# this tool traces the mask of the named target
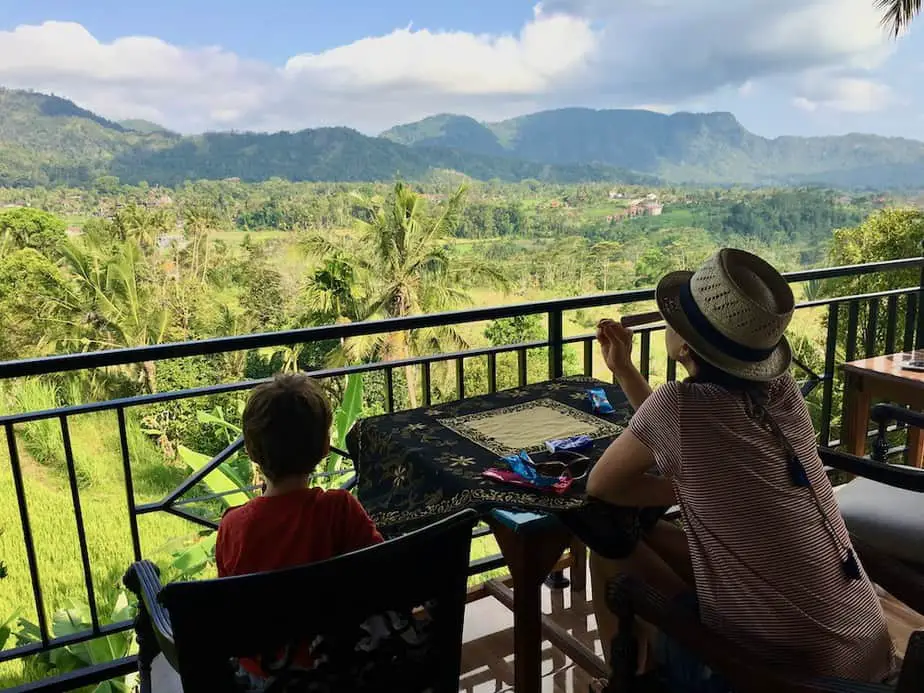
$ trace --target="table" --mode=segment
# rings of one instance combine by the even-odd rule
[[[588,377],[568,377],[441,405],[375,417],[358,422],[347,438],[347,446],[356,464],[358,497],[385,535],[414,529],[468,507],[484,512],[509,569],[514,590],[498,581],[489,581],[485,590],[514,611],[515,657],[515,689],[520,693],[537,693],[541,687],[541,643],[544,635],[579,664],[600,675],[606,674],[601,661],[574,639],[542,618],[540,587],[570,545],[574,559],[571,580],[574,591],[584,590],[586,550],[558,518],[585,505],[583,479],[561,495],[505,485],[481,476],[483,471],[498,464],[499,458],[522,447],[538,462],[547,454],[541,451],[543,440],[562,436],[569,417],[595,441],[586,455],[595,460],[624,428],[632,410],[619,387]],[[616,412],[609,415],[594,415],[586,391],[592,387],[603,387]]]
[[[845,377],[845,414],[842,428],[841,443],[852,454],[863,456],[866,452],[871,407],[875,401],[887,401],[910,406],[920,411],[924,409],[924,373],[901,369],[901,364],[911,358],[922,358],[922,352],[886,355],[852,362],[843,366]],[[908,463],[921,468],[924,455],[924,441],[921,430],[915,427],[908,427]]]
[[[594,461],[625,427],[632,409],[619,387],[589,377],[573,376],[439,405],[378,416],[358,421],[346,438],[347,448],[356,466],[358,496],[373,519],[386,532],[397,533],[418,528],[470,507],[484,514],[494,509],[560,514],[584,506],[585,479],[578,480],[562,494],[517,487],[482,477],[483,472],[500,464],[500,458],[524,449],[538,462],[548,457],[543,441],[562,436],[567,429],[589,434],[594,445],[583,453]],[[608,415],[595,415],[586,393],[590,387],[603,387],[616,412]]]
[[[573,592],[583,592],[586,586],[586,549],[553,515],[495,510],[490,513],[487,521],[493,532],[510,571],[513,587],[512,591],[499,580],[489,580],[484,587],[488,593],[514,612],[514,674],[516,691],[537,692],[541,690],[541,644],[544,637],[591,675],[597,677],[609,676],[606,665],[594,652],[541,613],[541,585],[560,559],[565,549],[570,546],[571,568],[571,588]]]

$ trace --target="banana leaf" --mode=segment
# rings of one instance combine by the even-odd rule
[[[181,552],[176,554],[171,566],[179,575],[174,579],[189,579],[201,573],[213,560],[215,546],[218,534],[214,532],[204,537]]]
[[[13,631],[13,628],[16,624],[19,618],[21,610],[17,609],[0,625],[0,650],[3,650]]]
[[[242,429],[238,426],[229,422],[223,418],[221,410],[217,407],[212,411],[218,413],[212,413],[204,411],[197,411],[196,416],[199,423],[215,425],[223,429],[229,436],[229,442],[238,436],[242,433]]]
[[[219,499],[226,508],[244,504],[255,495],[247,489],[248,484],[237,475],[227,462],[218,466],[215,471],[206,476],[203,482],[213,494],[230,492]],[[177,449],[180,458],[193,472],[200,469],[211,461],[211,457],[180,445]]]
[[[334,417],[334,445],[341,449],[345,449],[346,443],[346,437],[352,427],[361,414],[363,405],[363,382],[361,374],[352,374],[347,377],[347,384],[340,407],[336,411]],[[331,473],[342,465],[343,459],[341,455],[332,452],[328,459],[326,471]]]

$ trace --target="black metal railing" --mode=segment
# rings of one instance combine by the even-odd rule
[[[137,519],[150,513],[167,513],[204,527],[215,528],[217,522],[187,509],[195,504],[221,497],[221,493],[185,498],[211,473],[243,447],[239,437],[157,502],[138,503],[135,492],[127,424],[127,411],[148,405],[248,391],[261,381],[252,380],[211,385],[0,416],[0,426],[5,431],[40,641],[0,651],[0,664],[131,629],[131,622],[101,624],[83,515],[69,422],[75,416],[101,412],[116,412],[130,539],[135,560],[144,556]],[[652,289],[367,322],[311,327],[302,329],[88,353],[60,355],[0,363],[0,381],[272,347],[287,347],[530,315],[545,315],[548,332],[545,340],[316,370],[311,373],[319,379],[366,373],[384,373],[386,411],[397,408],[395,373],[405,368],[417,369],[423,406],[432,404],[434,365],[455,364],[455,396],[462,399],[466,394],[466,363],[478,358],[486,361],[486,388],[489,393],[498,389],[498,356],[515,354],[516,383],[527,384],[529,353],[547,349],[549,378],[564,375],[566,349],[578,348],[580,368],[584,375],[594,375],[594,335],[564,336],[565,314],[591,308],[626,306],[655,299]],[[58,421],[77,534],[77,541],[91,624],[88,630],[54,638],[50,630],[15,427],[41,421]],[[795,360],[803,374],[803,392],[814,397],[821,384],[819,428],[821,444],[834,445],[832,420],[838,376],[839,345],[843,344],[843,359],[917,348],[924,343],[924,280],[913,287],[820,299],[801,303],[797,310],[826,310],[827,334],[821,367]],[[795,272],[785,276],[792,283],[839,279],[918,268],[924,278],[924,257],[861,265]],[[61,677],[19,687],[13,690],[66,690],[123,675],[131,665],[131,659],[99,664]],[[652,335],[664,326],[652,326],[639,330],[639,366],[646,378],[652,374]],[[473,562],[470,572],[474,575],[503,566],[501,556],[489,556]],[[668,359],[663,368],[667,381],[676,378],[676,364]],[[490,533],[482,526],[474,534],[476,538]],[[898,334],[899,315],[905,320],[902,334]],[[846,331],[838,329],[846,318]]]

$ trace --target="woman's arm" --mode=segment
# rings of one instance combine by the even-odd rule
[[[632,362],[631,355],[633,336],[631,330],[622,325],[611,320],[604,320],[599,323],[597,330],[597,336],[605,362],[616,378],[617,382],[629,401],[633,408],[637,410],[652,392],[651,387]]]
[[[633,409],[637,410],[641,405],[652,393],[652,389],[648,382],[633,364],[629,364],[629,367],[618,372],[614,372],[618,384],[625,394]]]
[[[593,468],[587,482],[587,491],[588,495],[616,505],[644,507],[669,506],[676,504],[676,500],[672,483],[667,478],[651,475],[646,472],[655,464],[653,453],[629,430],[625,430],[617,439],[613,441]]]

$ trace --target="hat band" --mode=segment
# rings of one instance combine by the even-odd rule
[[[714,327],[700,309],[693,297],[690,283],[686,282],[680,285],[679,296],[681,306],[690,324],[707,342],[727,355],[740,361],[755,363],[763,361],[771,357],[779,344],[767,349],[752,348],[735,341],[725,335]]]

